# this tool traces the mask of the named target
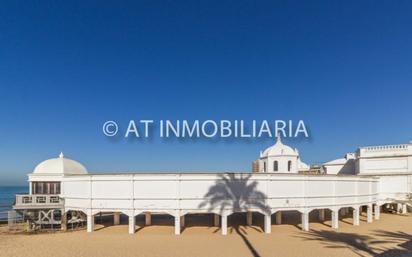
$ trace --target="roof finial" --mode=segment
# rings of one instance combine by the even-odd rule
[[[63,152],[62,151],[59,155],[59,158],[63,158],[64,156]]]
[[[282,143],[280,133],[277,133],[277,139],[276,143]]]

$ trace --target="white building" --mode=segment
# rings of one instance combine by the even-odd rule
[[[260,154],[259,163],[259,171],[265,173],[297,173],[300,171],[306,171],[310,169],[309,165],[308,165],[301,161],[298,150],[283,144],[280,137],[278,137],[276,143],[272,146],[268,148]]]
[[[214,224],[221,227],[222,234],[227,234],[227,217],[233,213],[242,212],[246,213],[247,224],[252,224],[252,213],[260,213],[264,218],[264,232],[271,233],[271,216],[274,215],[276,225],[282,223],[282,211],[298,211],[301,215],[301,226],[303,230],[309,230],[309,213],[315,211],[319,214],[319,219],[325,219],[325,211],[331,212],[332,228],[338,228],[340,214],[352,212],[354,225],[359,225],[359,217],[362,207],[366,208],[368,223],[380,218],[381,205],[396,203],[400,212],[406,212],[409,195],[412,191],[412,144],[359,148],[355,154],[347,154],[344,158],[325,163],[323,167],[327,174],[323,175],[304,175],[297,172],[308,170],[309,166],[301,161],[298,151],[286,146],[278,139],[276,143],[259,155],[259,173],[168,173],[90,174],[82,164],[66,158],[62,154],[57,158],[47,160],[39,164],[29,176],[30,194],[17,196],[14,208],[30,217],[33,226],[44,224],[60,224],[64,230],[67,223],[87,221],[87,232],[94,231],[94,216],[100,213],[109,213],[113,215],[114,224],[119,224],[119,214],[128,215],[129,233],[135,233],[135,216],[145,215],[146,226],[151,224],[151,214],[165,213],[174,217],[175,225],[175,234],[180,234],[181,228],[185,223],[185,216],[197,213],[208,213],[212,215]]]

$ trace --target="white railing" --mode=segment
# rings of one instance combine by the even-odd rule
[[[409,149],[407,144],[400,144],[398,145],[391,145],[375,146],[363,147],[359,149],[370,152],[371,151],[379,151],[394,150],[398,150],[400,151]]]
[[[16,195],[16,199],[15,206],[35,206],[56,205],[63,205],[64,203],[63,199],[58,196],[60,195]]]

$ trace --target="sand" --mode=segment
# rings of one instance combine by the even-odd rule
[[[186,218],[187,226],[180,236],[173,235],[174,230],[171,219],[164,219],[153,217],[153,225],[144,228],[139,220],[136,234],[128,235],[127,219],[122,220],[124,224],[113,226],[96,225],[96,231],[89,233],[83,230],[65,232],[32,234],[14,234],[0,233],[0,256],[25,256],[36,257],[83,256],[87,257],[102,256],[124,257],[129,256],[174,256],[178,257],[191,256],[225,256],[326,256],[330,257],[355,256],[412,256],[412,216],[382,213],[380,220],[368,224],[363,214],[360,226],[352,226],[350,216],[339,221],[339,230],[330,229],[330,221],[318,222],[315,214],[311,216],[310,231],[306,232],[300,231],[297,213],[288,213],[284,220],[286,224],[278,225],[272,225],[272,234],[263,234],[261,227],[262,217],[254,214],[254,226],[244,226],[244,216],[238,215],[230,219],[231,225],[228,236],[222,236],[219,229],[210,225],[209,216],[195,216]]]

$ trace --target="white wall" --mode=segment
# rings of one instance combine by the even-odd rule
[[[384,174],[412,173],[412,144],[403,144],[401,145],[387,145],[383,146],[363,147],[359,148],[357,155],[358,155],[358,161],[359,163],[357,173],[362,174],[371,174],[375,175]]]
[[[114,211],[131,212],[135,215],[144,211],[163,212],[174,214],[215,212],[219,214],[250,210],[264,213],[266,206],[272,214],[278,210],[293,210],[306,211],[318,208],[331,208],[371,204],[378,200],[378,179],[371,177],[349,176],[330,176],[324,175],[316,176],[272,174],[238,174],[142,174],[116,175],[78,175],[68,176],[62,181],[64,188],[62,195],[65,199],[66,209],[89,211],[96,213],[102,211]],[[213,196],[217,199],[224,199],[213,204]]]

